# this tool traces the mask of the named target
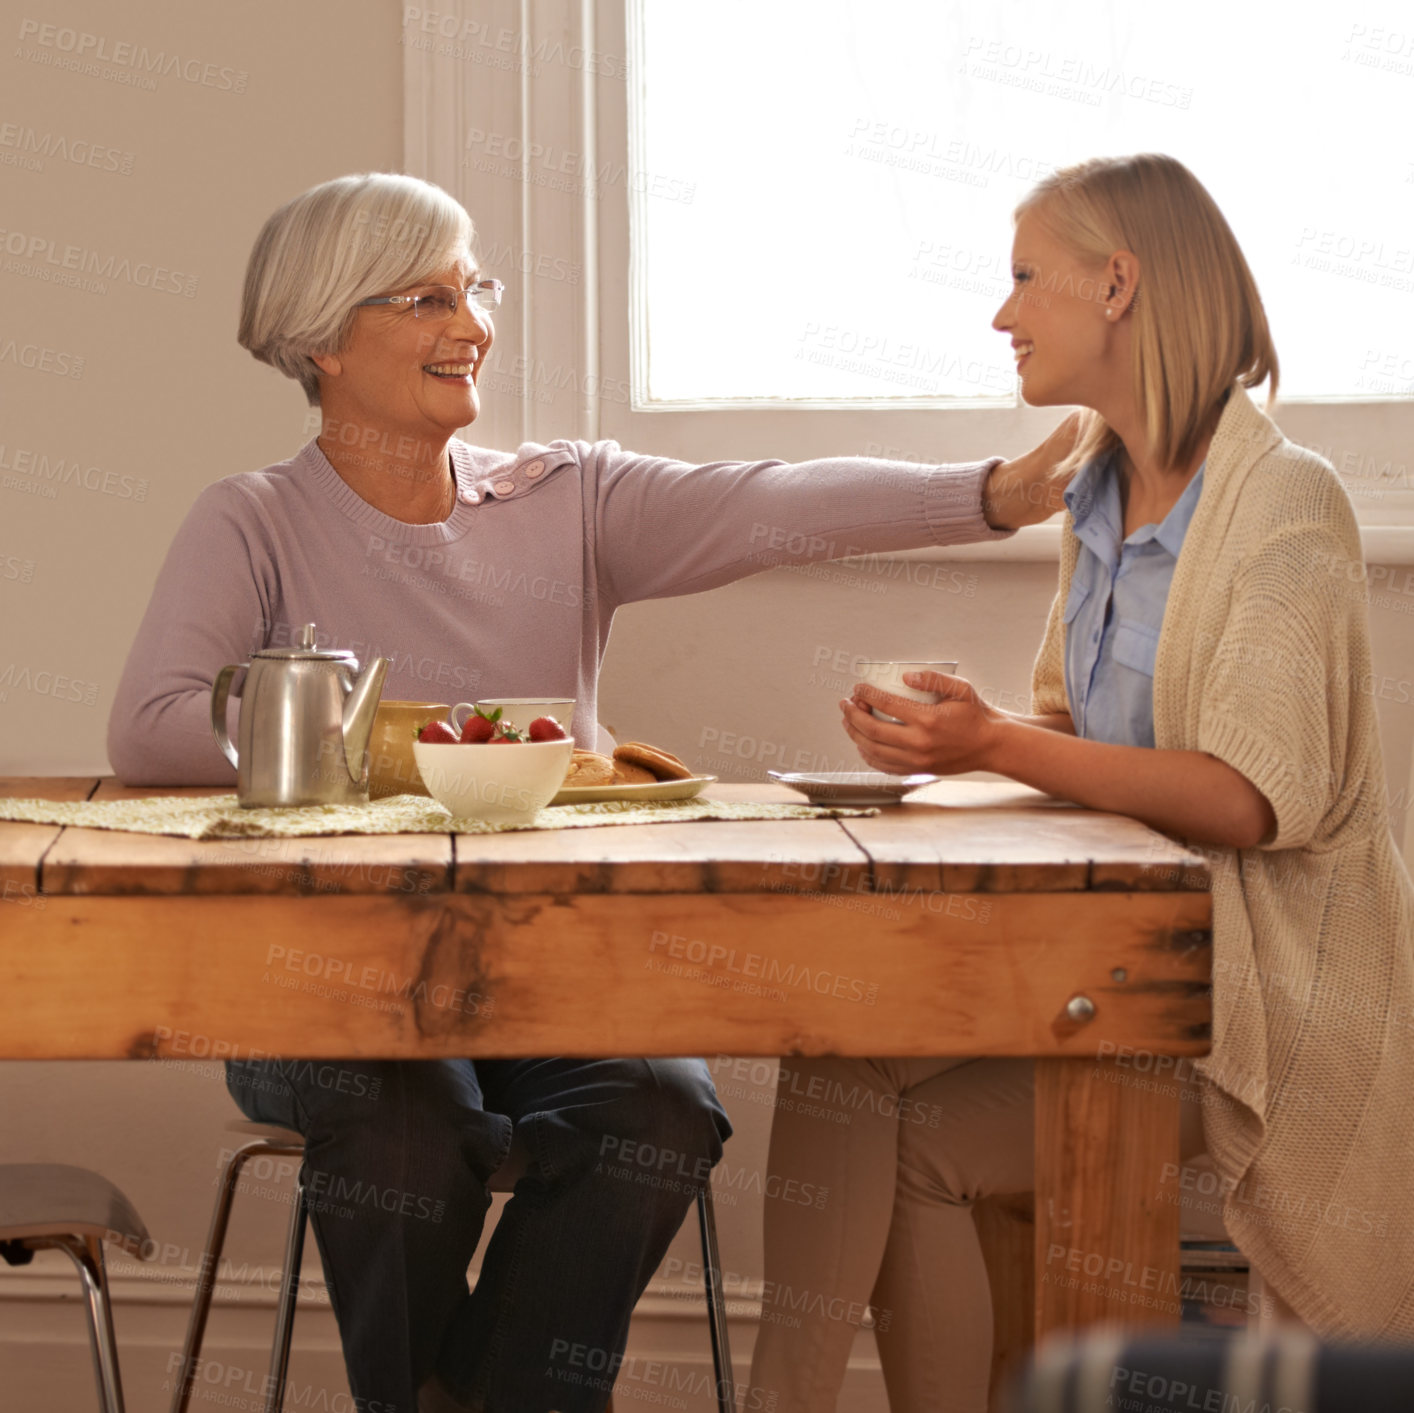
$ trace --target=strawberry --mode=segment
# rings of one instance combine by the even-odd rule
[[[567,734],[554,717],[545,716],[536,719],[530,723],[528,730],[529,741],[538,742],[565,739]]]
[[[447,721],[434,720],[426,724],[418,734],[417,740],[422,743],[456,743],[459,739]]]
[[[493,739],[496,731],[496,723],[490,718],[478,712],[467,718],[464,724],[460,738],[462,744],[486,743]]]

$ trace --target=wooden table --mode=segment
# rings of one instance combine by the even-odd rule
[[[484,836],[429,835],[213,842],[0,823],[0,1058],[537,1056],[541,1055],[1016,1055],[1037,1057],[1034,1325],[1015,1338],[1108,1317],[1145,1323],[1176,1318],[1178,1257],[1177,1148],[1179,1086],[1159,1079],[1181,1057],[1207,1053],[1210,1028],[1210,897],[1203,859],[1130,819],[1077,809],[1016,785],[949,781],[873,818],[642,826]],[[211,791],[130,791],[104,779],[0,779],[0,794],[76,799]],[[997,1279],[1016,1278],[1004,1223],[986,1235]],[[715,786],[722,799],[799,799],[781,786]]]

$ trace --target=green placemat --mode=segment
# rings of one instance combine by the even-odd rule
[[[719,820],[764,820],[871,816],[880,812],[872,808],[819,807],[806,804],[750,803],[703,801],[648,803],[624,801],[546,807],[529,823],[499,824],[473,819],[457,819],[436,802],[424,796],[400,795],[358,805],[243,809],[234,795],[199,797],[163,797],[110,801],[56,802],[38,799],[0,799],[0,820],[114,830],[200,839],[297,837],[350,834],[458,833],[471,834]]]

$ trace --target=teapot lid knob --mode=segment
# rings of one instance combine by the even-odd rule
[[[316,646],[316,628],[314,623],[306,623],[292,630],[290,647],[271,647],[252,649],[251,658],[320,662],[342,664],[357,673],[359,660],[350,652],[332,647],[322,650]]]

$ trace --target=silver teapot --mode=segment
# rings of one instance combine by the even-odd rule
[[[316,649],[314,623],[303,625],[294,647],[264,649],[251,653],[251,662],[222,666],[212,687],[211,718],[216,742],[237,771],[237,800],[244,807],[295,806],[367,802],[369,785],[367,747],[390,659],[377,657],[359,676],[359,660],[347,651]],[[239,752],[232,745],[226,728],[227,704],[232,677],[244,668],[246,674],[237,728]]]

